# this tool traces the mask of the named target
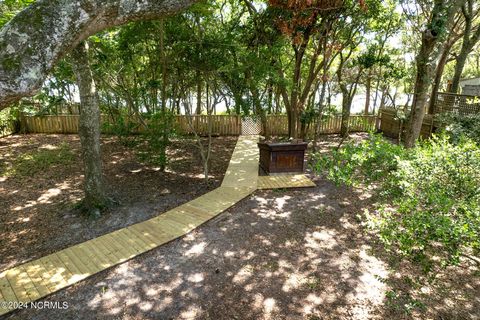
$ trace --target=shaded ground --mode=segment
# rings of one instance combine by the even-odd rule
[[[193,141],[185,140],[174,140],[168,151],[170,163],[166,171],[162,173],[157,168],[139,163],[134,149],[125,147],[114,137],[102,137],[103,159],[106,181],[110,195],[120,203],[106,212],[100,220],[91,220],[77,213],[73,208],[82,196],[83,171],[79,148],[80,147],[78,135],[16,135],[0,139],[0,163],[5,168],[21,155],[30,154],[43,150],[54,150],[63,143],[67,143],[73,154],[73,160],[65,164],[57,164],[35,173],[18,176],[7,176],[0,174],[0,263],[0,270],[46,255],[73,244],[81,242],[134,223],[142,221],[197,197],[215,188],[221,183],[236,142],[236,137],[222,137],[213,139],[213,154],[211,166],[211,184],[207,189],[203,183],[203,170],[201,160]],[[36,164],[27,163],[27,168],[41,165],[37,159]]]
[[[321,178],[316,178],[317,188],[257,192],[186,236],[153,250],[119,266],[102,272],[69,288],[49,296],[45,301],[67,302],[70,308],[62,310],[21,310],[7,317],[13,319],[281,319],[480,319],[480,281],[466,265],[443,275],[435,293],[428,288],[417,288],[414,280],[417,274],[414,268],[406,262],[397,262],[388,256],[369,234],[364,232],[357,215],[374,201],[367,194],[359,190],[340,188]],[[339,138],[330,137],[322,146],[335,145]],[[415,292],[424,292],[421,304]],[[390,268],[396,262],[396,269]]]

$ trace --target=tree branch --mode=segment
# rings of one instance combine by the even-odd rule
[[[16,16],[0,30],[0,110],[24,97],[33,95],[41,86],[49,72],[57,62],[87,37],[107,28],[124,24],[133,21],[155,19],[176,13],[186,8],[199,0],[99,0],[95,1],[87,0],[72,0],[68,1],[52,0],[38,0]]]

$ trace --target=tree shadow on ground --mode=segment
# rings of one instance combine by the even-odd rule
[[[366,200],[353,193],[337,189],[328,182],[321,181],[317,188],[306,190],[258,192],[192,233],[110,270],[97,275],[71,288],[52,295],[46,300],[67,301],[71,307],[67,310],[20,311],[16,316],[33,316],[38,319],[74,318],[81,311],[85,319],[106,318],[139,318],[166,319],[175,318],[228,319],[305,319],[374,318],[383,302],[386,286],[381,280],[388,275],[383,262],[372,255],[370,241],[360,228],[353,211],[365,205]]]
[[[478,279],[462,278],[462,270],[452,270],[445,284],[450,290],[432,298],[424,308],[414,304],[416,285],[405,279],[419,275],[407,262],[394,260],[362,227],[357,216],[374,201],[359,190],[338,187],[321,179],[317,179],[317,187],[310,189],[259,191],[189,234],[50,296],[45,301],[68,301],[69,308],[65,310],[20,310],[7,317],[14,319],[223,319],[400,319],[405,318],[430,319],[479,319],[479,299],[480,285]],[[389,291],[398,294],[398,300],[393,296],[388,297]]]
[[[204,184],[201,160],[192,141],[179,139],[172,141],[172,146],[168,149],[171,164],[164,173],[147,164],[139,163],[134,154],[135,150],[121,145],[115,137],[107,136],[102,137],[103,161],[108,192],[119,203],[105,212],[100,219],[91,219],[81,215],[73,208],[82,198],[83,169],[81,164],[79,139],[77,135],[17,135],[0,139],[0,162],[11,163],[23,154],[31,154],[39,150],[52,150],[63,143],[68,144],[75,157],[68,165],[62,164],[50,166],[31,175],[13,176],[0,176],[0,254],[0,271],[49,254],[74,244],[82,242],[123,227],[148,219],[193,199],[220,185],[236,141],[236,137],[217,138],[213,140],[213,149],[216,156],[212,160],[211,183],[207,188]]]

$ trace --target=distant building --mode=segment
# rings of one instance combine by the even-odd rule
[[[480,77],[476,77],[476,78],[465,79],[461,79],[459,83],[460,86],[462,90],[461,89],[462,94],[469,95],[480,96]]]

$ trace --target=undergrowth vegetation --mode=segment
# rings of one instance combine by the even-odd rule
[[[366,212],[364,217],[366,225],[373,229],[388,249],[410,259],[422,268],[430,279],[434,279],[435,275],[445,267],[459,264],[461,255],[476,260],[480,252],[480,149],[476,142],[468,138],[454,138],[443,134],[419,143],[416,148],[408,149],[393,144],[379,135],[370,135],[369,139],[357,144],[352,142],[326,155],[318,155],[312,168],[319,174],[325,174],[327,178],[338,184],[372,186],[381,202],[374,212]]]
[[[103,131],[118,137],[120,143],[126,147],[133,148],[135,147],[137,156],[139,161],[150,165],[159,166],[163,172],[168,163],[167,148],[170,143],[170,139],[174,136],[175,132],[174,127],[174,114],[167,111],[145,116],[145,120],[142,127],[134,122],[128,121],[126,116],[121,114],[117,116],[115,121],[103,123]]]

